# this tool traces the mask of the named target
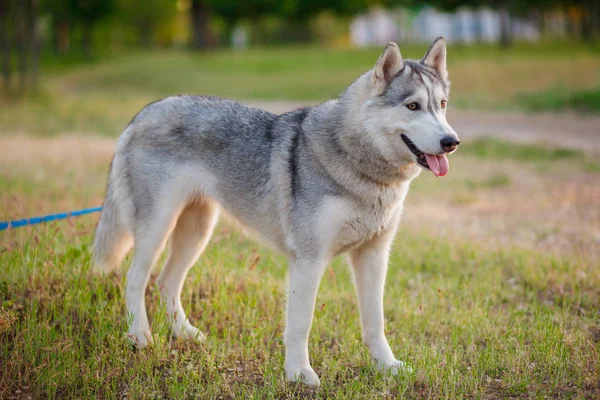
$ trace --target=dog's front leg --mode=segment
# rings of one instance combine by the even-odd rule
[[[410,367],[406,366],[403,362],[396,359],[389,345],[384,333],[384,320],[383,299],[385,280],[387,270],[388,258],[393,234],[387,234],[373,239],[351,253],[351,263],[353,268],[361,318],[363,341],[368,348],[377,368],[381,371],[396,374],[400,371],[410,371]]]
[[[320,381],[310,364],[308,352],[308,339],[313,317],[315,303],[318,289],[327,261],[323,260],[311,260],[299,258],[295,260],[290,259],[289,268],[289,280],[286,329],[284,335],[284,341],[286,349],[285,360],[285,372],[288,380],[299,381],[313,387],[318,386]]]

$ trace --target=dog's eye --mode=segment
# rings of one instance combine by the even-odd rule
[[[419,109],[419,104],[415,102],[413,102],[406,105],[406,106],[409,110],[414,111]]]
[[[446,108],[447,104],[447,100],[442,100],[441,103],[441,108],[444,109]]]

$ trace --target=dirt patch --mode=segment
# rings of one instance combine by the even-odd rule
[[[558,255],[571,255],[590,262],[600,260],[600,175],[583,173],[552,179],[540,174],[512,175],[510,186],[487,190],[469,192],[468,199],[453,200],[453,193],[437,195],[433,201],[430,196],[421,194],[408,196],[403,221],[406,225],[423,226],[423,221],[427,221],[427,226],[437,234],[485,242],[493,246],[516,245],[520,247]]]
[[[33,165],[37,166],[47,164],[59,165],[64,164],[71,166],[85,166],[91,163],[105,162],[110,160],[116,147],[116,138],[110,138],[68,135],[48,138],[18,135],[16,136],[0,136],[0,147],[2,151],[2,158],[0,165]]]

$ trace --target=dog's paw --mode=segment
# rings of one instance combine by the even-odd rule
[[[196,340],[200,342],[206,342],[206,336],[198,329],[186,321],[186,323],[181,326],[173,325],[173,337],[184,340]]]
[[[131,341],[132,345],[138,348],[143,348],[153,344],[153,339],[150,330],[137,330],[127,333],[127,338]]]
[[[375,360],[375,366],[378,371],[382,373],[385,373],[393,375],[403,374],[408,375],[412,374],[413,369],[405,363],[399,360],[394,359],[392,360]]]
[[[309,365],[308,367],[292,368],[286,368],[286,374],[287,380],[294,382],[300,382],[314,388],[318,387],[320,384],[320,379],[312,368]]]

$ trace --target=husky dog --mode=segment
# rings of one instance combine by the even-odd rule
[[[409,184],[425,168],[438,177],[447,174],[449,167],[446,154],[455,151],[460,141],[445,119],[449,89],[445,39],[437,38],[421,60],[403,60],[396,44],[389,43],[372,69],[362,75],[335,100],[277,115],[232,101],[212,97],[172,96],[148,105],[136,115],[120,136],[109,176],[103,210],[94,238],[94,262],[104,272],[118,265],[132,246],[136,249],[127,276],[126,301],[131,320],[128,334],[140,348],[153,342],[143,297],[151,272],[167,242],[170,256],[157,280],[176,337],[201,340],[205,336],[190,323],[179,299],[186,274],[206,247],[222,209],[289,258],[289,281],[287,305],[287,324],[284,335],[285,351],[285,372],[288,379],[316,386],[321,382],[309,363],[308,341],[319,282],[331,258],[346,252],[353,270],[361,315],[362,335],[377,368],[394,374],[409,367],[395,358],[384,334],[383,294],[390,247],[396,232]]]

